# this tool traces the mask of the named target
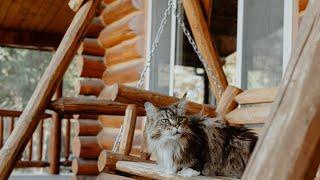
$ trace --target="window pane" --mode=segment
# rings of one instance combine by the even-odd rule
[[[283,21],[283,7],[284,9],[283,1],[279,0],[244,0],[243,32],[242,53],[243,53],[242,60],[242,84],[243,88],[253,88],[275,86],[279,84],[282,74],[282,63]]]

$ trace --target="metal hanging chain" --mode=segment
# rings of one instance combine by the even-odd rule
[[[161,35],[168,20],[168,18],[172,9],[173,5],[173,0],[169,0],[168,2],[168,6],[165,10],[163,14],[163,17],[160,24],[154,40],[152,44],[150,52],[147,54],[146,58],[146,62],[143,70],[140,76],[139,83],[138,81],[137,88],[141,89],[144,83],[147,70],[150,68],[152,59],[155,53],[155,51],[159,44]],[[120,144],[121,139],[124,129],[122,124],[120,128],[112,150],[114,152],[118,151]]]
[[[178,9],[174,7],[173,11],[176,16],[178,24],[180,25],[182,29],[184,34],[187,38],[189,42],[192,46],[194,51],[197,55],[199,59],[203,65],[207,72],[207,75],[213,80],[213,84],[218,88],[218,92],[221,97],[222,94],[222,87],[220,83],[218,81],[216,77],[213,73],[211,69],[206,62],[206,61],[199,50],[194,39],[193,38],[190,32],[187,28],[181,16],[182,12],[178,12]],[[179,5],[182,5],[182,3],[183,2],[179,1]],[[182,9],[184,9],[183,7]]]

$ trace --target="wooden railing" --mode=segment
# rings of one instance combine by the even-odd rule
[[[46,167],[50,165],[48,154],[50,150],[50,129],[52,125],[47,121],[52,121],[52,115],[47,113],[42,115],[41,120],[37,128],[24,151],[19,161],[16,163],[15,168]],[[0,109],[0,149],[2,147],[12,132],[22,112],[19,111]],[[61,165],[66,166],[70,166],[71,162],[69,159],[70,153],[71,123],[70,119],[64,119],[65,122],[63,127],[65,130],[64,145],[63,143],[64,148],[63,157],[60,157],[63,161],[60,162]]]

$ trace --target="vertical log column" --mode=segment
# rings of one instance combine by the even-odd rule
[[[61,141],[61,122],[62,120],[61,115],[60,115],[57,113],[53,113],[52,120],[52,124],[50,136],[50,149],[49,160],[50,164],[49,171],[51,174],[59,174],[60,168],[60,161]],[[55,93],[54,98],[54,100],[58,99],[62,97],[63,90],[62,81],[58,86]]]

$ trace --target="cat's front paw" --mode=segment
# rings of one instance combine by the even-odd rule
[[[195,170],[191,168],[185,168],[187,169],[182,169],[182,170],[178,172],[178,176],[179,175],[183,177],[188,177],[199,176],[200,174],[200,172]]]

